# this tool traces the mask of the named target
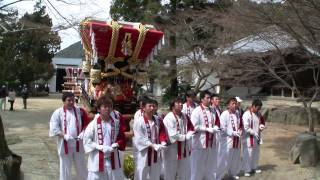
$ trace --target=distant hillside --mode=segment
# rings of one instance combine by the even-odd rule
[[[84,54],[81,42],[79,41],[60,51],[55,54],[55,57],[72,58],[80,58],[84,57]]]

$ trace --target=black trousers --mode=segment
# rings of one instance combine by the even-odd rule
[[[25,98],[23,98],[23,101],[24,109],[27,109],[27,99]]]
[[[13,107],[14,101],[9,101],[10,103],[10,111],[13,111]]]

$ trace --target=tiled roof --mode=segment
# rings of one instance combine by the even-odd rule
[[[60,51],[55,54],[55,57],[70,58],[83,58],[84,56],[84,54],[81,42],[79,41]]]

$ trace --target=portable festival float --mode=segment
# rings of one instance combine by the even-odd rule
[[[65,91],[74,92],[76,96],[80,97],[81,101],[92,107],[94,101],[98,99],[103,94],[108,94],[112,96],[114,100],[114,108],[120,112],[129,121],[137,108],[137,95],[138,97],[137,87],[141,87],[141,85],[145,85],[147,81],[147,76],[146,71],[154,56],[164,43],[164,36],[163,32],[156,30],[153,26],[139,23],[121,22],[112,21],[108,22],[96,20],[86,19],[80,23],[80,32],[85,58],[82,63],[82,68],[75,69],[69,68],[66,69],[67,74],[64,85]]]

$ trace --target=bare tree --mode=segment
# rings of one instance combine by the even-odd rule
[[[229,33],[229,29],[226,24],[230,19],[229,12],[226,7],[221,7],[217,4],[206,4],[201,7],[193,8],[181,6],[180,9],[175,12],[175,16],[170,18],[163,17],[164,24],[162,28],[160,23],[160,29],[165,29],[165,34],[167,31],[175,33],[176,43],[176,48],[164,48],[160,54],[160,60],[165,60],[171,55],[177,57],[178,70],[177,75],[182,77],[186,74],[190,75],[192,74],[194,78],[192,83],[196,92],[198,92],[205,87],[213,88],[218,84],[210,84],[209,80],[219,68],[219,64],[218,60],[222,51],[216,52],[215,51],[218,47],[223,50],[223,46],[236,39],[233,34]],[[162,67],[159,64],[155,63],[151,65],[157,68],[151,68],[151,71],[157,72],[157,76],[165,83],[168,83],[167,78],[162,78],[166,76],[163,72],[171,68],[176,68],[171,65]]]
[[[243,70],[250,75],[255,74],[255,76],[267,77],[266,81],[276,81],[293,91],[301,101],[308,115],[309,131],[314,133],[314,122],[311,115],[311,110],[312,104],[319,96],[319,77],[320,65],[318,61],[320,53],[320,48],[319,44],[320,36],[320,1],[312,0],[298,1],[300,0],[293,0],[289,1],[282,1],[278,3],[271,2],[264,4],[258,4],[247,1],[242,1],[234,4],[234,15],[238,23],[236,27],[237,31],[244,31],[248,34],[254,35],[261,40],[265,41],[268,45],[273,47],[273,54],[268,58],[247,56],[241,61]],[[303,54],[302,61],[296,62],[290,62],[286,56],[286,50],[291,48],[284,48],[282,43],[286,43],[287,47],[293,44],[297,47],[295,54]],[[297,74],[302,73],[307,73],[312,72],[312,86],[308,87],[301,87]],[[268,34],[264,33],[270,26],[274,27]],[[284,42],[278,38],[280,37],[284,38]]]
[[[46,6],[52,16],[59,16],[62,21],[58,24],[56,24],[53,28],[54,31],[58,31],[65,30],[71,28],[76,29],[74,30],[78,31],[79,24],[81,20],[81,19],[76,18],[69,16],[64,15],[56,6],[55,3],[58,3],[67,5],[78,6],[83,5],[83,2],[80,0],[64,1],[66,0],[42,0],[44,1],[39,1],[37,2],[41,3]],[[23,28],[23,27],[20,29],[14,29],[10,26],[12,19],[12,18],[16,18],[17,12],[18,14],[17,9],[16,10],[13,6],[18,4],[18,3],[30,1],[31,2],[35,2],[32,0],[18,0],[11,2],[4,2],[4,0],[0,0],[0,30],[1,34],[6,33],[13,33],[22,31],[37,30],[35,29],[48,28],[46,27]],[[24,22],[27,23],[31,23],[29,22]]]

